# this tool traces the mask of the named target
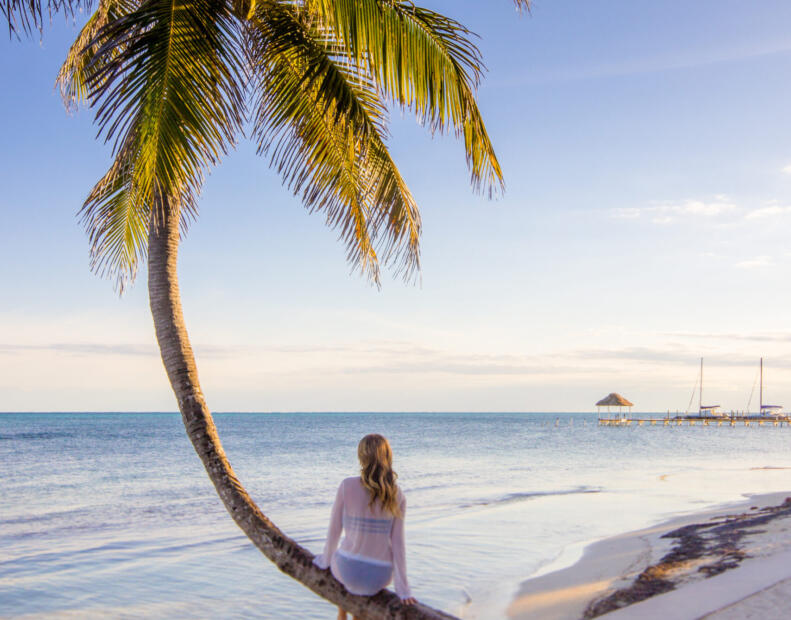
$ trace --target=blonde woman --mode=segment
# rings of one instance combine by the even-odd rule
[[[406,509],[406,499],[396,483],[397,474],[392,470],[392,450],[386,438],[376,433],[364,436],[357,447],[362,475],[344,479],[338,489],[332,511],[324,551],[313,560],[316,565],[324,569],[329,567],[333,575],[353,594],[368,596],[376,594],[393,580],[397,594],[406,605],[416,603],[410,592],[406,572],[404,533],[404,520]],[[339,607],[338,620],[346,620],[346,612]],[[345,529],[345,537],[338,547],[341,534]]]

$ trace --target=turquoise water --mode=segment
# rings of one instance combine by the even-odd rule
[[[216,414],[216,420],[226,451],[240,478],[261,507],[283,530],[316,553],[320,550],[335,489],[342,478],[356,473],[356,442],[367,432],[379,432],[391,438],[400,482],[408,498],[407,555],[412,589],[419,599],[467,618],[501,618],[518,583],[577,545],[679,514],[742,498],[742,494],[790,490],[786,468],[791,466],[791,427],[657,427],[599,428],[589,414],[303,414]],[[334,608],[277,571],[245,538],[226,514],[188,442],[178,414],[1,414],[0,423],[0,617],[315,618],[333,618]]]

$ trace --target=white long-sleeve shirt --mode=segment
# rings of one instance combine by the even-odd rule
[[[370,497],[359,477],[351,477],[343,480],[338,489],[332,511],[324,551],[313,560],[316,565],[325,569],[330,565],[333,553],[337,550],[342,530],[346,533],[340,544],[340,549],[346,554],[362,560],[368,559],[391,564],[393,569],[393,580],[396,593],[402,600],[411,596],[406,573],[404,522],[406,511],[406,498],[398,487],[397,500],[402,515],[398,519],[382,508],[381,503],[377,501],[373,507],[369,506]]]

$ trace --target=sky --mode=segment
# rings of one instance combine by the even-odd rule
[[[757,409],[757,361],[764,356],[766,402],[791,405],[791,126],[788,108],[791,92],[791,5],[787,1],[669,0],[664,2],[537,0],[530,14],[518,15],[508,0],[424,0],[423,5],[455,17],[476,33],[488,70],[477,97],[506,178],[506,195],[494,202],[471,192],[462,145],[451,136],[430,136],[407,111],[393,110],[390,149],[420,207],[423,216],[422,273],[414,286],[385,274],[381,291],[350,271],[343,246],[319,214],[310,215],[245,141],[208,176],[200,201],[200,214],[181,246],[179,274],[185,315],[208,404],[216,411],[592,411],[597,400],[616,390],[645,412],[684,411],[690,402],[701,356],[706,362],[704,398],[730,410]],[[90,109],[67,114],[53,85],[56,73],[78,26],[57,18],[42,36],[20,41],[0,36],[0,290],[0,411],[171,411],[177,409],[156,348],[144,274],[123,298],[89,269],[88,241],[76,214],[89,190],[110,164],[110,148],[98,141]]]

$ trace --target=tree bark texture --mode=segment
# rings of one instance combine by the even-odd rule
[[[312,564],[313,555],[287,536],[262,513],[237,478],[224,452],[213,420],[200,387],[196,365],[183,318],[177,276],[177,261],[180,236],[178,202],[164,198],[160,209],[154,208],[149,228],[148,257],[148,279],[150,306],[162,359],[175,395],[186,431],[218,494],[234,521],[250,539],[278,568],[322,597],[361,618],[368,620],[393,619],[453,619],[450,615],[421,604],[406,607],[392,591],[385,590],[372,597],[353,596],[326,570],[322,570]]]

